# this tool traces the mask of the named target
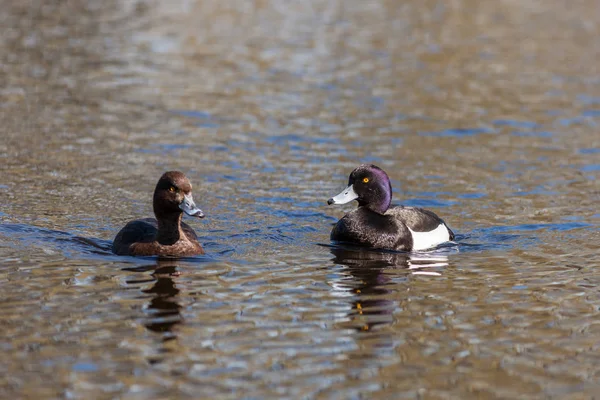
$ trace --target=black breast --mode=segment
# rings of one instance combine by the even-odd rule
[[[342,218],[334,227],[331,233],[331,240],[361,245],[376,248],[398,250],[410,250],[412,247],[412,237],[404,224],[400,223],[392,216],[378,214],[364,207],[359,207]]]

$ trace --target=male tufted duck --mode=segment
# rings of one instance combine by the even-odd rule
[[[399,206],[390,208],[392,193],[391,183],[387,174],[377,166],[364,164],[358,167],[350,174],[348,187],[336,196],[328,200],[328,204],[344,204],[354,200],[358,200],[358,208],[345,215],[334,227],[331,233],[331,240],[363,245],[375,248],[406,251],[417,250],[425,250],[454,239],[454,235],[441,218],[431,211],[419,208]]]
[[[191,256],[205,254],[193,229],[181,221],[183,212],[194,217],[203,218],[205,214],[195,205],[192,195],[192,186],[188,179],[183,173],[176,171],[170,171],[163,174],[156,186],[153,197],[153,208],[156,219],[148,218],[131,221],[122,228],[113,241],[112,252],[118,255],[147,256]]]

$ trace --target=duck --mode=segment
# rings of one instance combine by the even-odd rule
[[[198,237],[192,228],[181,220],[183,213],[196,218],[204,218],[204,213],[195,204],[192,194],[192,186],[188,178],[181,171],[168,171],[161,176],[155,188],[153,196],[153,210],[156,218],[147,218],[130,221],[117,233],[112,245],[112,252],[117,255],[144,256],[185,257],[205,254],[204,250],[198,241]]]
[[[354,200],[358,200],[358,208],[348,213],[336,223],[331,232],[330,239],[335,242],[352,244],[387,250],[406,251],[419,251],[431,249],[443,243],[454,240],[455,235],[442,219],[433,212],[422,208],[401,206],[390,207],[392,198],[392,188],[390,180],[386,172],[374,164],[362,164],[353,170],[349,176],[348,186],[340,193],[327,201],[328,205],[346,204]]]

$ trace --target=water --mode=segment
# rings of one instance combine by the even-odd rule
[[[541,398],[584,399],[600,395],[599,308],[600,141],[599,16],[595,2],[425,1],[202,2],[116,1],[23,2],[7,0],[0,9],[3,33],[0,37],[0,158],[0,287],[2,291],[0,397],[7,398]],[[391,175],[396,203],[432,208],[457,232],[457,242],[427,253],[403,254],[329,246],[330,226],[353,206],[327,207],[326,200],[345,186],[349,172],[360,162],[377,163]],[[160,174],[169,169],[184,170],[194,185],[194,198],[208,217],[200,221],[187,219],[199,235],[208,255],[180,260],[116,257],[109,252],[111,240],[127,220],[151,216],[151,193]]]

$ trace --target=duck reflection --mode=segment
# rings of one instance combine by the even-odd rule
[[[147,319],[144,325],[148,330],[162,334],[163,341],[167,341],[175,339],[174,327],[182,322],[182,317],[180,311],[182,306],[178,302],[178,295],[180,292],[174,279],[179,275],[176,260],[167,260],[159,259],[156,264],[130,269],[127,270],[138,272],[153,271],[150,279],[137,280],[127,282],[137,284],[155,282],[151,287],[142,291],[142,293],[154,294],[146,308]]]
[[[361,331],[370,331],[379,326],[391,324],[393,320],[393,314],[396,308],[397,298],[394,293],[398,288],[390,289],[391,285],[399,283],[399,279],[407,279],[407,275],[399,275],[393,270],[402,269],[409,269],[411,274],[420,275],[441,275],[435,269],[448,265],[448,259],[446,255],[438,253],[406,253],[383,251],[376,251],[364,248],[335,246],[330,248],[334,257],[332,261],[336,264],[346,266],[344,274],[334,281],[332,285],[337,294],[344,297],[353,296],[352,309],[348,316],[353,327]]]
[[[176,266],[166,266],[157,268],[153,275],[156,279],[155,283],[151,288],[142,291],[145,293],[151,293],[155,295],[151,300],[147,308],[150,315],[149,321],[145,324],[146,328],[154,332],[163,333],[163,340],[171,340],[176,337],[173,333],[173,326],[181,323],[182,319],[180,312],[181,306],[177,301],[177,296],[180,291],[176,286],[173,276],[177,276]]]
[[[360,331],[369,331],[380,325],[387,325],[393,322],[393,312],[395,308],[395,303],[390,297],[391,291],[386,287],[389,283],[391,278],[385,271],[391,265],[407,267],[407,255],[400,253],[390,253],[376,252],[358,248],[354,249],[339,247],[332,247],[331,251],[334,256],[332,261],[336,264],[348,267],[343,276],[331,283],[340,296],[353,296],[352,311],[348,314],[352,327]]]

